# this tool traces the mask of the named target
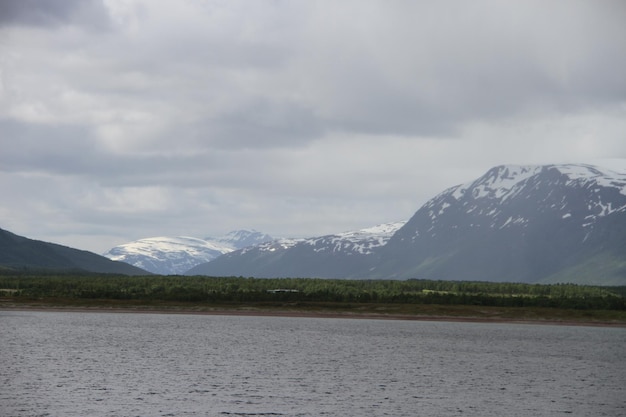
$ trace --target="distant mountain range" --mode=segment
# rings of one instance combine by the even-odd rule
[[[475,181],[453,187],[432,198],[404,225],[387,226],[386,233],[372,234],[368,244],[367,231],[296,240],[280,240],[249,248],[230,252],[191,269],[188,274],[227,276],[354,278],[373,279],[403,279],[414,278],[456,280],[511,281],[536,283],[573,282],[583,284],[626,285],[626,175],[587,165],[497,166]]]
[[[96,254],[56,244],[31,239],[16,235],[0,228],[0,269],[31,270],[39,271],[43,270],[64,272],[77,271],[131,275],[149,275],[149,272],[122,262],[116,262]]]
[[[241,230],[216,238],[166,237],[142,239],[113,248],[103,256],[55,244],[28,239],[0,229],[0,268],[74,270],[134,275],[147,273],[222,276],[346,278],[361,279],[412,279],[471,280],[503,282],[550,283],[566,282],[600,285],[626,285],[626,175],[588,165],[570,164],[534,166],[497,166],[474,181],[447,189],[427,202],[406,222],[389,223],[357,231],[304,239],[274,239],[260,232]]]
[[[188,275],[246,276],[263,277],[309,277],[342,278],[351,276],[353,272],[374,259],[377,252],[405,222],[395,222],[355,231],[319,237],[296,239],[279,239],[228,253],[208,263],[201,264],[188,271]]]
[[[271,236],[252,230],[238,230],[219,237],[202,239],[190,237],[156,237],[142,239],[117,246],[113,248],[104,254],[107,258],[117,261],[125,262],[156,274],[167,275],[175,275],[182,274],[199,264],[211,261],[219,256],[239,249],[273,240]]]

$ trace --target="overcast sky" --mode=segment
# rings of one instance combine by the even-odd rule
[[[101,253],[116,245],[148,236],[215,236],[240,228],[253,228],[274,236],[297,237],[324,235],[407,219],[427,200],[450,186],[473,180],[495,165],[582,162],[626,167],[626,4],[622,0],[504,1],[341,1],[75,0],[0,0],[0,228],[25,236]]]

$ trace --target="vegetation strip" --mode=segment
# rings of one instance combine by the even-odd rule
[[[567,284],[545,285],[456,281],[411,280],[405,281],[383,280],[341,280],[288,278],[284,279],[261,279],[237,277],[127,276],[77,273],[73,274],[57,274],[8,271],[0,274],[0,308],[99,311],[128,311],[178,313],[378,318],[389,319],[408,319],[566,323],[587,323],[620,325],[626,322],[625,287],[604,287]]]

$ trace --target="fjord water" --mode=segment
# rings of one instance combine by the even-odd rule
[[[626,328],[503,324],[234,316],[0,311],[0,415],[13,417],[38,416],[346,416],[626,416]]]

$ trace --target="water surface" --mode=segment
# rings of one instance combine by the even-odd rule
[[[2,362],[0,374],[0,415],[13,417],[48,416],[248,416],[253,415],[308,416],[626,416],[626,329],[615,328],[504,324],[402,321],[347,319],[105,313],[31,312],[0,311],[0,351]]]

